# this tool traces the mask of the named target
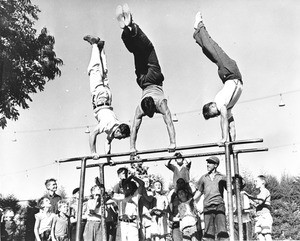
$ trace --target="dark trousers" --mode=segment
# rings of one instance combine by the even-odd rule
[[[217,205],[211,205],[208,207],[204,207],[204,220],[205,224],[204,235],[205,238],[214,240],[216,235],[218,239],[227,239],[229,236],[227,232],[226,223],[225,208],[224,204],[219,204]]]
[[[117,228],[117,222],[106,222],[107,237],[107,241],[114,241],[116,240]]]
[[[248,223],[243,223],[243,240],[252,240],[252,231],[251,222],[246,222]],[[239,240],[239,236],[238,223],[234,223],[234,240]]]
[[[137,24],[133,24],[131,31],[128,27],[124,28],[122,35],[122,39],[125,45],[129,52],[130,52],[134,55],[135,71],[137,78],[137,82],[139,86],[143,89],[150,85],[157,85],[161,86],[164,79],[155,50],[153,45],[149,39],[139,27]]]
[[[237,79],[241,80],[243,78],[242,77],[235,61],[230,58],[223,50],[211,37],[208,33],[203,23],[200,23],[198,27],[193,36],[196,41],[201,47],[204,54],[214,63],[218,66],[218,74],[224,84],[227,80],[233,79]]]

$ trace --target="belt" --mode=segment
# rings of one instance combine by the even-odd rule
[[[119,221],[131,223],[135,222],[136,218],[130,219],[124,219],[120,217],[119,216]]]
[[[111,106],[107,103],[100,103],[102,104],[94,105],[93,104],[93,109],[96,109],[97,107],[106,106]]]

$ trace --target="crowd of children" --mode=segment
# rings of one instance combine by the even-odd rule
[[[103,232],[101,223],[103,212],[101,212],[101,199],[105,202],[105,214],[107,241],[114,241],[118,240],[125,241],[164,241],[171,240],[178,241],[217,240],[228,240],[225,206],[223,196],[223,192],[226,187],[226,177],[218,172],[219,159],[214,156],[207,158],[207,167],[208,173],[204,175],[194,185],[190,181],[190,174],[191,162],[183,158],[181,154],[176,153],[173,159],[167,161],[166,165],[173,173],[173,179],[175,186],[168,192],[164,190],[162,178],[148,173],[148,169],[140,163],[132,165],[130,169],[123,167],[119,168],[117,172],[120,180],[109,194],[105,190],[104,185],[97,181],[90,191],[90,197],[84,201],[82,211],[81,240],[88,241],[102,240]],[[46,181],[48,193],[38,201],[37,205],[40,211],[35,214],[34,234],[37,241],[49,240],[56,241],[64,241],[75,240],[79,192],[79,188],[74,189],[72,200],[62,200],[56,193],[57,185],[55,179],[50,179]],[[272,224],[273,220],[270,211],[270,193],[266,188],[266,178],[260,174],[255,181],[255,186],[261,192],[256,196],[250,195],[242,189],[247,185],[241,177],[237,176],[241,190],[243,233],[243,240],[251,240],[255,231],[259,240],[271,240]],[[5,208],[1,213],[1,240],[15,240],[18,230],[17,216],[11,208]],[[256,208],[255,226],[253,231],[249,212],[251,208]],[[237,226],[236,206],[234,202],[234,215],[235,229]],[[234,240],[239,240],[236,228]],[[203,194],[204,199],[200,199]]]

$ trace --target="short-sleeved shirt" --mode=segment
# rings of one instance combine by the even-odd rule
[[[40,224],[38,229],[38,233],[41,234],[46,231],[49,230],[51,230],[52,223],[55,216],[55,214],[53,213],[48,213],[40,212],[36,214],[35,213],[35,217],[36,221],[40,221]]]
[[[59,194],[53,193],[55,194],[51,195],[48,194],[43,197],[47,197],[50,201],[51,205],[50,212],[54,213],[55,214],[59,213],[58,212],[58,201],[60,201],[62,199],[61,196],[57,195]]]
[[[169,170],[173,171],[173,183],[174,187],[176,187],[176,183],[179,178],[183,178],[187,184],[190,180],[190,171],[191,163],[188,163],[184,162],[182,166],[180,166],[176,164],[175,165],[170,162],[166,165]]]
[[[160,106],[163,100],[166,100],[162,87],[163,86],[155,85],[150,85],[144,89],[142,93],[142,99],[144,99],[146,97],[152,97],[154,101],[156,107]],[[142,110],[141,106],[140,104],[140,109]]]
[[[102,108],[104,109],[100,109],[97,113],[95,113],[97,121],[99,122],[96,127],[99,131],[100,134],[104,132],[105,133],[109,136],[112,135],[112,134],[116,127],[120,125],[120,123],[112,109],[108,108]]]
[[[216,173],[213,180],[210,178],[209,174],[206,174],[201,177],[197,184],[198,190],[202,193],[204,194],[204,208],[209,206],[212,205],[224,204],[223,195],[224,189],[226,186],[226,176],[218,172],[216,172]]]
[[[92,210],[96,213],[95,214],[101,215],[101,209],[100,205],[97,205],[97,199],[89,199],[87,202],[87,208],[86,210],[87,220],[94,221],[98,221],[102,219],[99,217],[97,217],[93,215],[89,215],[91,209]]]
[[[68,232],[69,218],[65,216],[66,217],[60,216],[62,215],[57,214],[53,219],[54,231],[55,236],[64,236],[68,235]]]

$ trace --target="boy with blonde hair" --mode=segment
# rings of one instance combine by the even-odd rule
[[[63,200],[60,200],[58,203],[58,208],[59,214],[56,215],[53,220],[51,232],[52,241],[68,241],[69,239],[69,231],[70,217],[66,214],[68,214],[69,207],[67,202]]]
[[[255,187],[259,189],[260,190],[259,194],[255,197],[250,195],[246,193],[246,195],[252,200],[252,204],[256,207],[255,232],[258,236],[259,241],[270,241],[272,240],[271,236],[272,230],[273,219],[270,212],[271,208],[271,196],[269,191],[266,187],[266,177],[263,175],[259,175],[255,180]]]

